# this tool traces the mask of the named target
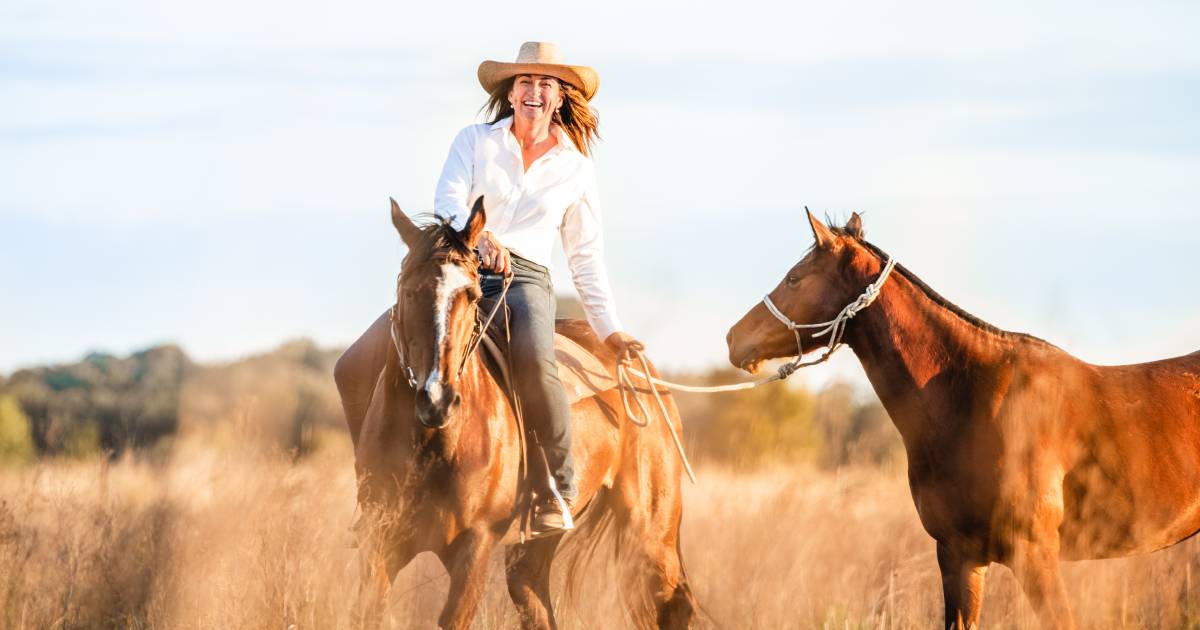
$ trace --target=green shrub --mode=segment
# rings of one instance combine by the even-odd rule
[[[62,454],[68,457],[79,459],[88,459],[101,453],[101,432],[96,422],[86,421],[71,425],[64,436],[62,446]]]
[[[0,395],[0,464],[9,463],[24,463],[34,459],[35,453],[30,423],[28,418],[14,399],[7,395]]]
[[[814,397],[806,388],[783,383],[748,390],[710,395],[701,400],[696,400],[696,395],[680,394],[678,398],[688,437],[687,441],[701,457],[736,465],[752,467],[767,464],[813,461],[821,453],[821,437],[813,425]],[[711,371],[702,379],[709,383],[727,383],[745,379],[732,369]]]

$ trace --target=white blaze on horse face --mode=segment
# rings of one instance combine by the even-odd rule
[[[435,336],[434,341],[434,352],[432,368],[425,384],[425,389],[431,399],[438,400],[441,396],[440,369],[441,355],[449,324],[448,320],[451,301],[459,291],[468,287],[471,283],[471,279],[459,265],[448,263],[441,266],[441,273],[435,294],[434,325]]]

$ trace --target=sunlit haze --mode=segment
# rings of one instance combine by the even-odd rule
[[[0,7],[0,373],[38,363],[70,361],[93,349],[121,353],[172,341],[200,360],[233,358],[306,335],[329,347],[348,344],[388,305],[403,249],[387,218],[389,195],[414,214],[431,210],[436,178],[455,132],[478,118],[484,95],[474,75],[482,59],[511,60],[523,40],[556,41],[569,61],[597,68],[602,142],[596,153],[611,273],[621,317],[663,367],[696,371],[724,363],[727,328],[777,282],[811,242],[802,207],[839,221],[861,211],[869,238],[957,305],[1002,328],[1032,332],[1093,363],[1125,363],[1200,350],[1200,295],[1196,274],[1200,219],[1200,47],[1195,45],[1198,6],[1171,2],[1101,8],[1094,3],[998,4],[986,9],[962,3],[546,3],[531,17],[493,3],[96,2],[19,0]],[[805,378],[856,377],[861,371],[849,353]],[[561,255],[554,279],[561,293],[572,289]]]

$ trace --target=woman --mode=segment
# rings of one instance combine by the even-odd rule
[[[485,297],[498,297],[506,274],[514,277],[506,297],[510,313],[511,357],[518,396],[526,418],[545,453],[557,492],[537,502],[532,528],[535,535],[545,535],[570,527],[563,514],[577,494],[571,455],[570,405],[558,376],[554,350],[554,297],[548,267],[555,238],[561,236],[572,277],[591,326],[621,357],[643,345],[623,331],[614,306],[603,258],[601,224],[593,165],[588,156],[597,135],[597,118],[588,105],[599,84],[593,68],[563,64],[556,45],[529,41],[521,46],[515,63],[483,61],[477,75],[489,98],[485,107],[492,122],[467,126],[454,139],[436,189],[435,214],[462,230],[474,201],[483,195],[487,224],[476,245],[481,263],[481,284]],[[368,338],[388,335],[383,317],[343,355],[335,371],[349,420],[359,413],[347,398],[369,401],[370,394],[359,381],[374,383],[374,374],[353,375],[354,367],[380,362],[378,344]],[[346,391],[356,388],[366,393],[365,398]]]

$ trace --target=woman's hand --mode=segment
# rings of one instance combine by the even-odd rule
[[[632,359],[632,352],[640,352],[644,350],[644,345],[631,335],[622,331],[611,333],[606,340],[606,344],[616,352],[620,360]]]
[[[476,245],[481,258],[482,266],[486,269],[506,275],[511,274],[511,264],[509,251],[502,245],[498,241],[491,231],[485,231],[478,237]]]

